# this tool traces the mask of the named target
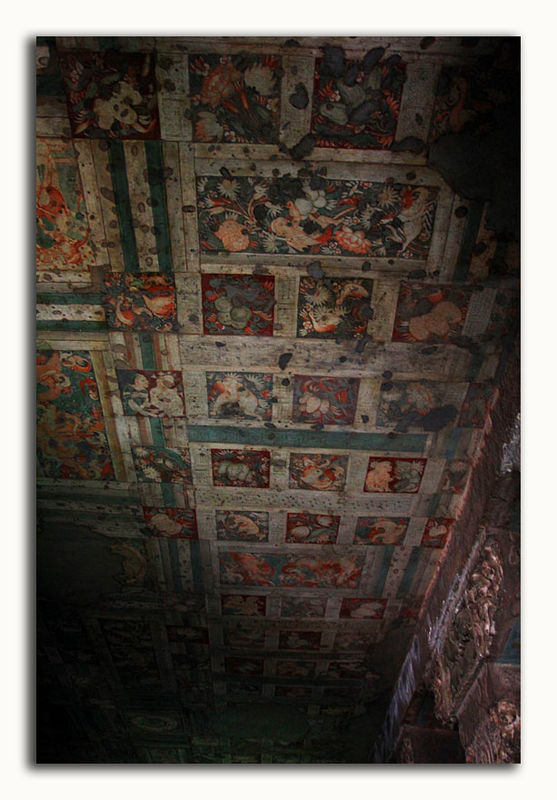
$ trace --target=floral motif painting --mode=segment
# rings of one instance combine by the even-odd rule
[[[443,548],[451,531],[454,520],[445,518],[431,518],[426,523],[424,533],[421,542],[421,547],[436,548]]]
[[[358,391],[360,382],[358,378],[351,377],[305,376],[295,375],[294,383],[293,421],[311,424],[319,423],[324,424],[349,425],[353,423],[356,410]]]
[[[392,517],[394,518],[376,517],[358,517],[357,522],[354,540],[354,544],[373,545],[397,545],[402,544],[410,518]]]
[[[323,514],[314,514],[307,512],[300,512],[298,513],[288,513],[286,525],[286,541],[291,542],[325,544],[335,544],[337,536],[341,517]]]
[[[318,597],[297,596],[293,597],[287,596],[282,598],[281,603],[281,616],[291,618],[310,618],[314,617],[321,618],[325,616],[327,602],[326,598]]]
[[[230,674],[247,675],[263,675],[263,659],[236,657],[225,657],[225,671]]]
[[[420,458],[409,459],[411,458],[370,457],[364,485],[364,492],[414,493],[418,492],[422,477],[425,469],[426,459]]]
[[[179,483],[188,486],[192,486],[191,460],[188,449],[184,447],[173,448],[156,446],[131,447],[138,481],[170,483]]]
[[[177,330],[175,287],[172,278],[159,273],[106,273],[105,278],[105,304],[108,327],[117,330],[150,330],[161,333]]]
[[[268,276],[234,274],[202,274],[201,279],[204,334],[217,335],[273,336],[274,301],[274,277]]]
[[[343,491],[345,483],[348,464],[348,455],[302,454],[295,453],[290,456],[289,484],[290,488],[303,489],[318,491]]]
[[[284,650],[319,650],[321,641],[321,631],[299,631],[287,630],[279,632],[279,649]]]
[[[318,555],[314,556],[270,553],[258,554],[250,552],[220,551],[219,555],[221,584],[239,584],[269,586],[301,586],[321,588],[334,587],[357,588],[361,575],[363,563],[363,556],[329,556]]]
[[[269,519],[269,512],[241,511],[216,510],[217,538],[221,540],[260,541],[267,541],[268,537]]]
[[[315,670],[315,663],[310,661],[292,660],[286,660],[279,659],[276,664],[276,675],[279,677],[295,677],[306,678],[313,677]]]
[[[194,130],[194,140],[200,142],[244,142],[266,144],[277,143],[279,130],[281,59],[276,56],[241,53],[236,55],[223,55],[215,54],[191,56],[189,64],[191,101]]]
[[[272,417],[273,378],[271,374],[234,372],[208,372],[206,376],[207,384],[208,411],[209,417],[225,419],[250,419],[266,421],[270,421]]]
[[[38,139],[37,144],[36,169],[36,245],[37,267],[41,279],[41,273],[52,269],[66,271],[77,270],[87,270],[95,264],[83,191],[75,153],[70,143],[53,140]]]
[[[491,402],[493,402],[493,385],[490,383],[471,383],[466,394],[458,421],[458,426],[462,427],[481,428],[484,426]]]
[[[181,372],[175,371],[117,370],[118,381],[125,415],[136,415],[152,417],[181,417],[185,415],[184,396]]]
[[[351,257],[399,258],[422,261],[427,258],[431,243],[438,191],[436,187],[351,180],[329,180],[318,174],[301,178],[288,174],[274,178],[245,176],[230,177],[204,176],[197,179],[199,237],[201,250],[207,252],[254,252],[274,254],[314,254]]]
[[[452,285],[403,284],[400,289],[392,337],[393,341],[442,343],[450,341],[460,336],[465,322],[471,294],[470,289],[461,289]]]
[[[303,337],[325,339],[347,339],[360,338],[366,334],[368,321],[371,317],[370,304],[372,293],[373,281],[365,279],[335,279],[329,278],[315,279],[303,276],[300,280],[298,304],[297,337]]]
[[[265,616],[266,610],[266,596],[258,595],[224,594],[221,597],[221,607],[223,616]]]
[[[270,452],[265,450],[251,450],[211,449],[213,482],[215,486],[268,488],[270,477]]]
[[[225,627],[223,631],[223,639],[226,646],[234,648],[261,649],[265,647],[265,629],[246,624],[244,625],[236,625],[233,627]]]
[[[405,65],[397,54],[384,56],[377,60],[371,50],[369,55],[360,60],[345,60],[333,70],[327,58],[316,60],[311,129],[317,138],[317,147],[329,147],[377,149],[389,149],[395,137],[403,85],[405,80]]]
[[[160,138],[155,79],[154,56],[150,53],[126,53],[107,50],[99,53],[85,51],[60,53],[60,65],[65,85],[72,133],[73,137],[134,139],[155,139]]]
[[[113,480],[115,476],[107,437],[98,387],[90,354],[83,351],[62,352],[58,351],[41,351],[37,356],[36,368],[37,382],[37,423],[36,436],[39,464],[46,476],[52,478],[92,480]]]
[[[386,427],[403,431],[414,428],[429,430],[439,430],[446,425],[455,421],[459,410],[451,403],[447,404],[442,385],[435,382],[426,380],[406,381],[397,380],[381,385],[376,421],[377,427]]]
[[[195,509],[143,506],[143,513],[145,522],[150,535],[157,538],[197,539],[198,535]]]
[[[361,598],[343,598],[339,616],[342,618],[347,617],[365,619],[382,619],[387,603],[387,599]]]

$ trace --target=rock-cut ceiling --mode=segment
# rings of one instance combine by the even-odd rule
[[[517,328],[518,249],[509,142],[516,136],[517,41],[497,38],[57,38],[37,39],[37,169],[38,727],[38,760],[81,762],[367,762],[428,587],[450,537],[494,400],[501,359]]]

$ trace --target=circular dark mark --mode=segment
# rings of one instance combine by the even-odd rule
[[[363,423],[367,423],[369,420],[369,416],[366,414],[362,414],[361,417],[361,419]]]
[[[290,380],[287,378],[286,378],[282,380],[281,383],[284,386],[289,386],[290,384]]]
[[[393,388],[393,383],[391,382],[386,382],[382,384],[381,385],[381,391],[386,392],[390,392]]]
[[[338,360],[342,363],[346,362],[347,361],[347,357],[345,356],[340,356]]]
[[[391,265],[395,263],[394,260],[395,259],[389,259],[388,262],[389,265]]]
[[[410,181],[412,181],[416,179],[416,173],[414,172],[410,172],[406,174],[406,179]]]
[[[420,42],[420,49],[425,50],[432,46],[435,42],[437,37],[433,37],[429,36],[431,37],[424,37]]]
[[[215,343],[217,347],[225,347],[227,343],[218,341]]]
[[[481,241],[477,243],[476,244],[473,249],[472,252],[474,256],[479,256],[483,254],[487,249],[487,245],[485,241]]]
[[[389,380],[392,376],[392,371],[388,370],[387,370],[382,373],[382,377],[383,377],[387,380]]]
[[[361,267],[362,271],[370,271],[371,269],[371,263],[368,261],[364,261],[366,262],[363,262]]]
[[[468,208],[465,206],[459,206],[455,211],[455,217],[460,218],[464,218],[468,213]]]

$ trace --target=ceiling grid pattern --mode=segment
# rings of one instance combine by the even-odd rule
[[[518,248],[488,228],[485,203],[460,197],[428,163],[424,145],[483,112],[461,88],[475,86],[477,59],[493,45],[482,39],[472,52],[457,39],[441,38],[425,50],[418,39],[251,39],[58,37],[37,43],[37,408],[39,553],[44,550],[39,653],[52,694],[94,697],[79,715],[61,698],[58,709],[75,734],[74,759],[89,748],[89,760],[255,762],[359,760],[330,750],[343,725],[355,731],[362,714],[392,688],[420,608],[459,511],[471,464],[488,420],[501,354],[516,325]],[[249,702],[304,718],[304,732],[276,735],[270,730],[227,736],[216,720]],[[504,261],[506,272],[493,278],[492,260]],[[79,576],[79,564],[90,564],[93,576]]]

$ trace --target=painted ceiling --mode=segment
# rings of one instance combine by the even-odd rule
[[[199,763],[366,762],[378,732],[416,620],[459,513],[471,466],[483,440],[502,362],[517,329],[518,263],[516,183],[508,157],[516,132],[517,40],[490,38],[58,38],[37,39],[37,371],[38,757],[41,761]]]

